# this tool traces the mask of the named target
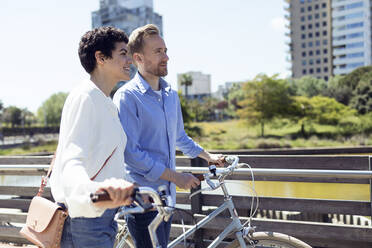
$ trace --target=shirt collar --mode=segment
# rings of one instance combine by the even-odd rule
[[[152,91],[151,87],[147,81],[137,72],[135,76],[135,79],[138,86],[140,90],[143,94],[147,92],[147,91],[151,89]],[[160,89],[164,89],[167,93],[168,92],[171,90],[170,84],[169,84],[162,78],[160,78],[159,81],[160,85]]]

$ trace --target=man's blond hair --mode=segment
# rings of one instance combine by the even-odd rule
[[[146,25],[138,28],[133,31],[129,37],[128,48],[131,54],[142,52],[144,45],[144,38],[153,35],[160,35],[160,32],[157,26],[153,24],[148,24]]]

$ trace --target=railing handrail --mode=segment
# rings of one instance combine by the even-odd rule
[[[233,174],[236,175],[243,175],[250,176],[253,171],[254,176],[271,176],[294,177],[314,177],[318,178],[325,177],[346,178],[355,179],[368,179],[372,178],[372,171],[358,170],[324,170],[302,169],[282,169],[260,168],[253,168],[251,169],[241,168],[235,170]],[[204,167],[176,167],[176,172],[188,172],[196,174],[203,174],[209,172],[208,168]]]
[[[303,169],[283,169],[261,168],[252,168],[252,170],[245,168],[241,168],[234,171],[234,175],[239,175],[250,176],[252,172],[256,176],[270,176],[293,177],[301,177],[322,178],[327,177],[357,179],[372,179],[372,171],[360,170],[325,170]],[[0,165],[0,176],[1,172],[12,173],[12,172],[23,171],[34,172],[47,171],[50,165],[31,165],[19,164],[17,165]],[[176,172],[188,172],[196,174],[201,174],[209,172],[208,167],[176,167]]]

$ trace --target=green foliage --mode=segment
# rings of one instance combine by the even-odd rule
[[[181,108],[183,120],[185,126],[187,126],[193,119],[193,117],[189,109],[188,103],[185,98],[181,94],[181,92],[178,92],[178,94],[180,101]]]
[[[360,114],[365,114],[372,111],[372,71],[365,73],[360,79],[353,93],[353,96],[351,100],[350,105],[356,109]]]
[[[10,125],[13,127],[14,127],[18,125],[21,125],[22,121],[22,110],[19,108],[15,106],[10,106],[6,108],[5,108],[3,112],[3,119],[4,123],[12,124]]]
[[[236,83],[230,88],[228,93],[227,95],[228,107],[226,111],[229,116],[233,117],[237,117],[236,110],[243,108],[239,104],[244,98],[243,84],[240,84]]]
[[[180,84],[185,86],[185,95],[187,99],[188,93],[188,87],[192,85],[193,81],[192,76],[186,73],[181,75],[181,79]]]
[[[347,117],[356,115],[356,111],[347,106],[344,105],[331,98],[321,96],[317,96],[310,99],[310,103],[313,109],[314,121],[320,124],[326,124],[335,125],[339,123],[341,119]]]
[[[264,136],[264,124],[276,117],[284,116],[288,114],[288,110],[291,103],[288,84],[285,80],[277,79],[277,75],[270,77],[266,75],[260,75],[248,82],[243,86],[244,98],[245,99],[238,103],[243,107],[236,112],[241,118],[249,120],[247,121],[253,124],[260,123],[261,127],[261,135]]]
[[[327,83],[322,79],[318,79],[310,76],[304,76],[303,78],[297,79],[292,80],[291,83],[290,92],[295,95],[300,96],[302,96],[311,97],[319,95],[324,95],[327,87]]]
[[[343,98],[340,102],[346,105],[349,105],[352,98],[353,98],[355,89],[356,89],[360,81],[366,73],[372,72],[372,66],[366,66],[364,67],[360,67],[356,69],[350,73],[341,78],[339,82],[339,85],[345,93],[344,97]],[[348,93],[352,93],[353,94],[348,94]]]
[[[63,106],[68,94],[66,93],[61,92],[59,93],[54,94],[46,100],[38,110],[37,113],[37,117],[40,124],[49,125],[59,125],[60,123],[62,112]]]
[[[339,102],[344,104],[346,106],[349,100],[349,99],[352,94],[352,89],[346,85],[343,84],[341,80],[343,76],[338,75],[330,78],[328,82],[328,86],[325,93],[325,96],[336,99]]]

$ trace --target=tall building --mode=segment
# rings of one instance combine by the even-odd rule
[[[93,28],[104,26],[113,26],[124,30],[128,35],[136,28],[147,24],[152,23],[158,26],[162,35],[163,31],[162,18],[163,17],[153,11],[153,0],[100,0],[100,9],[96,11],[92,12],[92,24]]]
[[[290,37],[289,50],[291,63],[292,77],[297,78],[308,75],[328,80],[329,76],[347,74],[358,67],[372,64],[372,44],[371,28],[372,30],[371,16],[372,0],[284,0],[289,5],[285,7],[287,11],[286,17],[289,22],[289,26],[290,32],[286,34]]]
[[[289,50],[291,63],[292,77],[297,78],[307,75],[327,80],[333,74],[332,59],[332,45],[331,6],[331,0],[285,0],[289,4],[285,8],[288,12],[285,17],[289,22],[289,26],[290,32],[286,34],[290,37]]]
[[[187,93],[189,99],[197,99],[201,100],[202,98],[207,96],[211,96],[211,75],[207,74],[203,74],[202,72],[189,71],[191,72],[184,73],[190,75],[192,79],[192,83],[191,86],[188,86]],[[177,75],[177,80],[178,88],[181,92],[181,94],[185,96],[186,92],[186,86],[181,84],[182,76],[183,73]]]
[[[333,55],[334,59],[333,63],[334,67],[334,74],[345,74],[350,72],[356,68],[361,66],[370,65],[371,61],[371,0],[333,0],[332,3],[333,50]]]

